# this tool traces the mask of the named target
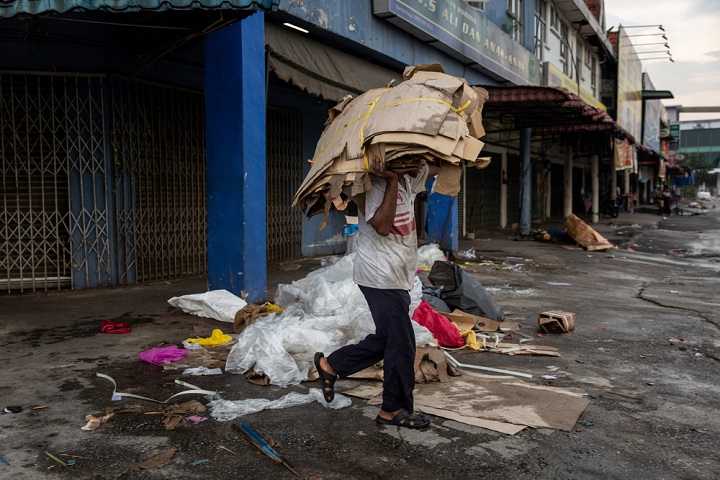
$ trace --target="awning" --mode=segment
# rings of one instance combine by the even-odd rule
[[[586,104],[580,97],[560,87],[522,86],[492,86],[482,85],[490,94],[484,109],[484,118],[496,120],[502,123],[512,120],[514,128],[532,128],[534,133],[548,133],[599,132],[608,132],[627,139],[632,143],[636,143],[634,137],[624,129],[606,112]]]
[[[221,9],[236,10],[275,10],[280,0],[91,0],[18,0],[16,1],[0,3],[0,18],[9,18],[17,16],[29,16],[50,13],[61,13],[91,11],[102,11],[116,13],[122,13],[146,11],[185,10],[199,9],[204,10],[217,10]]]
[[[276,74],[278,78],[312,94],[328,100],[338,101],[348,94],[356,96],[368,90],[381,87],[393,80],[397,83],[402,82],[402,75],[309,39],[288,29],[266,22],[265,31],[269,55],[269,69]]]

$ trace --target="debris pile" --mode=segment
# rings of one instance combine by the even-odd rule
[[[378,157],[388,170],[405,171],[417,168],[425,161],[440,160],[440,170],[435,187],[436,192],[455,196],[459,190],[462,164],[484,169],[489,163],[489,158],[478,158],[483,145],[479,138],[485,134],[482,124],[482,108],[489,94],[484,89],[470,86],[464,79],[445,74],[439,64],[406,67],[403,81],[397,86],[370,90],[355,98],[347,96],[329,111],[329,119],[317,145],[310,171],[295,195],[293,206],[300,204],[309,217],[324,212],[325,218],[320,228],[325,227],[327,214],[333,204],[341,209],[347,198],[366,192],[370,188],[369,163],[371,158]]]

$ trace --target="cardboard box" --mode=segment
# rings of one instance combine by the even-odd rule
[[[545,333],[566,333],[574,329],[576,315],[575,313],[560,311],[547,311],[539,314],[538,319],[539,326]]]

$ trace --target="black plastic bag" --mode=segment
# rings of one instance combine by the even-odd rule
[[[432,284],[441,288],[441,298],[450,307],[470,314],[484,317],[497,321],[504,321],[504,314],[502,310],[478,280],[469,275],[456,264],[445,261],[436,261],[431,268],[428,278]]]
[[[422,299],[429,303],[433,309],[437,312],[451,313],[452,311],[445,302],[441,299],[441,288],[433,286],[427,285],[422,285]]]

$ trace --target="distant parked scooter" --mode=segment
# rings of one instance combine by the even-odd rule
[[[619,211],[617,205],[615,201],[611,199],[609,199],[602,204],[601,209],[601,213],[603,217],[607,217],[614,218],[618,217]]]

